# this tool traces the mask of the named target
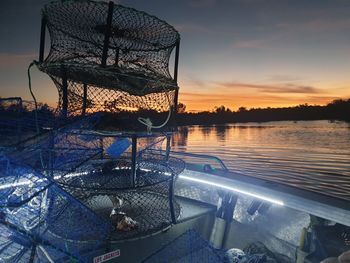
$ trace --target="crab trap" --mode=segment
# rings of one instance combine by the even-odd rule
[[[175,72],[173,78],[169,72],[169,61],[172,50],[176,48],[178,57],[179,42],[180,38],[178,32],[166,22],[145,13],[113,3],[86,1],[71,1],[53,2],[45,6],[43,10],[41,44],[38,67],[52,78],[59,92],[59,105],[64,115],[76,115],[99,111],[117,111],[123,109],[165,111],[171,110],[177,103],[177,58],[175,63]],[[49,54],[44,59],[45,33],[46,27],[49,31],[51,40]]]
[[[17,164],[10,159],[2,157],[0,161],[1,172],[0,205],[0,227],[4,229],[0,236],[0,248],[1,258],[6,257],[13,258],[13,262],[23,262],[22,257],[41,257],[45,256],[48,261],[53,260],[53,262],[61,261],[65,258],[85,262],[91,259],[90,251],[103,251],[111,228],[111,224],[93,212],[79,201],[63,190],[54,182],[31,168]]]
[[[116,230],[111,234],[111,240],[121,240],[143,236],[154,233],[168,227],[175,222],[180,213],[180,208],[174,199],[174,183],[178,175],[184,168],[184,163],[178,159],[162,153],[161,148],[166,137],[162,135],[134,133],[130,134],[110,135],[99,135],[97,141],[103,147],[100,154],[81,165],[73,172],[65,172],[58,171],[54,173],[55,181],[59,184],[68,192],[81,201],[98,214],[111,221]]]
[[[91,259],[91,252],[98,253],[110,242],[142,237],[162,231],[175,223],[180,213],[180,206],[174,199],[174,181],[184,168],[184,162],[170,155],[170,133],[150,132],[151,128],[164,127],[169,120],[172,112],[176,112],[178,91],[177,76],[180,35],[174,28],[158,18],[131,8],[104,2],[74,0],[52,2],[43,7],[39,61],[31,63],[49,75],[57,87],[59,95],[58,110],[53,110],[37,103],[26,105],[19,97],[0,101],[0,117],[2,140],[0,154],[0,229],[0,256],[18,262],[66,261],[71,258],[85,263]],[[102,112],[143,112],[163,115],[168,111],[168,116],[163,125],[153,125],[149,119],[139,121],[147,127],[148,133],[125,128],[118,132],[99,131],[96,127]],[[50,50],[45,58],[44,53],[46,28],[50,34]],[[175,48],[174,76],[169,73],[169,59]],[[168,141],[164,152],[164,141]]]
[[[112,224],[114,229],[110,234],[110,240],[123,240],[148,235],[165,229],[175,222],[180,213],[180,207],[174,198],[174,184],[178,174],[184,170],[184,162],[167,154],[162,151],[164,141],[166,141],[167,134],[130,133],[116,134],[66,128],[51,133],[51,135],[34,145],[29,145],[18,150],[6,154],[18,163],[27,165],[40,172],[92,211]]]

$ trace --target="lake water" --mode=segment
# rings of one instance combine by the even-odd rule
[[[287,121],[283,122],[253,123],[240,123],[212,126],[196,126],[180,127],[179,132],[173,136],[173,150],[213,155],[221,158],[230,170],[240,172],[247,175],[271,180],[338,197],[350,201],[350,123],[342,122],[316,121]]]

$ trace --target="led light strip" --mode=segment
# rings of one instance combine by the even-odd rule
[[[229,186],[228,186],[218,183],[193,177],[186,175],[179,175],[179,179],[182,179],[195,182],[204,184],[228,190],[246,195],[266,201],[279,205],[283,206],[284,205],[283,201],[277,200],[264,196],[253,193]],[[0,190],[15,186],[19,186],[28,185],[34,182],[32,182],[26,179],[25,180],[15,183],[10,184],[0,185]],[[59,179],[62,177],[75,177],[79,176],[86,175],[89,173],[87,172],[78,172],[74,173],[71,173],[64,176],[55,176],[54,179]],[[149,171],[151,170],[141,168],[141,170]],[[43,182],[44,180],[42,179],[37,181],[35,182]],[[172,174],[168,173],[164,174],[168,176]]]
[[[0,185],[0,190],[1,190],[13,187],[28,185],[31,183],[32,183],[32,182],[26,179],[24,180],[23,180],[19,182],[15,183],[5,184]]]
[[[284,205],[283,201],[277,200],[264,196],[263,196],[249,192],[232,187],[206,180],[200,179],[193,177],[185,175],[180,175],[179,178],[182,179],[195,182],[204,184],[228,190],[246,195],[253,197],[279,205],[283,206]]]

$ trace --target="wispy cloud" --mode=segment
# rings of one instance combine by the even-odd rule
[[[277,82],[284,82],[284,83],[288,82],[292,82],[304,80],[304,78],[299,76],[289,75],[281,75],[277,74],[279,75],[272,75],[267,78],[268,81]]]
[[[231,93],[226,93],[206,94],[191,92],[182,92],[180,95],[180,101],[186,104],[189,111],[194,111],[212,110],[217,106],[223,105],[237,111],[240,106],[251,108],[282,107],[295,106],[306,103],[313,105],[324,105],[336,99],[341,98],[338,96],[316,95],[307,95],[291,96],[284,94],[270,94],[266,95],[257,93],[246,94],[242,93],[238,94]]]
[[[5,68],[7,68],[24,64],[28,63],[29,64],[32,60],[36,59],[38,55],[33,53],[31,54],[18,54],[4,53],[0,53],[0,69]]]
[[[213,32],[207,27],[201,25],[190,23],[186,23],[182,24],[174,24],[174,27],[179,31],[182,33],[209,33]]]
[[[253,89],[261,93],[288,93],[309,94],[324,93],[324,91],[322,91],[314,87],[310,86],[293,84],[273,85],[265,85],[248,83],[232,82],[214,82],[214,84],[221,88],[226,90],[233,89],[243,89],[241,88],[249,89]]]
[[[340,18],[331,18],[323,17],[321,18],[312,18],[306,21],[300,21],[280,23],[277,24],[276,27],[278,29],[290,31],[301,31],[322,32],[327,32],[337,30],[349,30],[350,28],[350,18],[338,17]]]

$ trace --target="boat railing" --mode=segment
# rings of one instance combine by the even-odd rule
[[[170,154],[175,157],[183,157],[180,159],[183,159],[186,163],[187,164],[197,164],[201,165],[205,168],[210,169],[214,168],[215,169],[219,169],[224,171],[228,171],[228,169],[224,163],[221,159],[215,156],[211,155],[194,153],[185,152],[177,151],[170,151]]]

